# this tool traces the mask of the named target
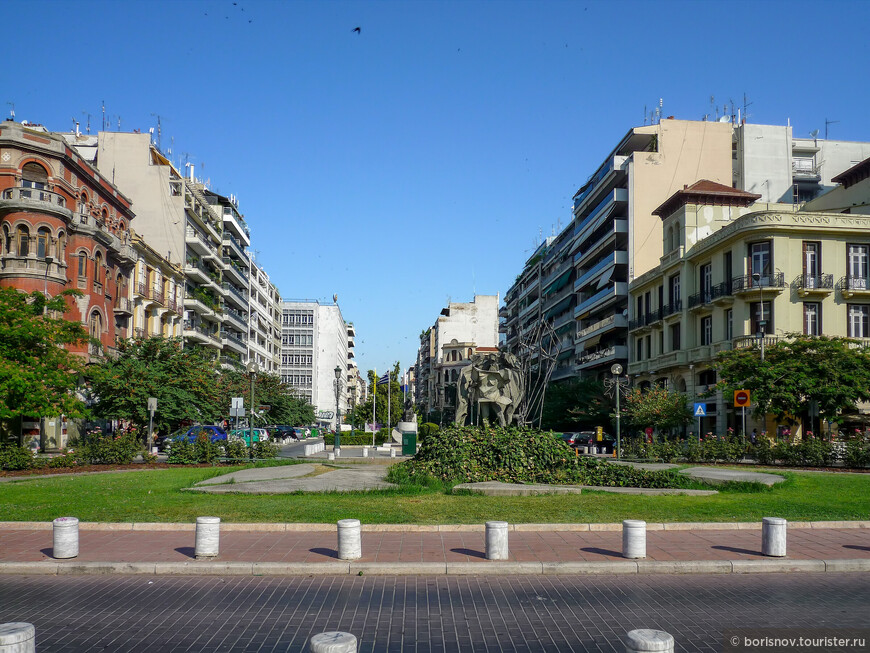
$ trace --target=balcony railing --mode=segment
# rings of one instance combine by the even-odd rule
[[[130,300],[126,297],[119,297],[115,299],[114,308],[115,311],[121,313],[132,313],[132,308]]]
[[[224,281],[221,286],[224,290],[229,292],[234,295],[238,298],[243,302],[247,303],[249,298],[230,284]]]
[[[833,274],[827,274],[815,275],[807,274],[797,275],[792,285],[801,290],[806,292],[819,291],[829,291],[833,290]]]
[[[843,291],[856,291],[861,292],[866,291],[870,291],[870,278],[859,276],[844,276],[839,281],[837,285]]]
[[[3,200],[15,200],[22,199],[43,202],[66,208],[66,201],[64,197],[56,193],[42,189],[26,187],[14,187],[5,189],[2,196]]]
[[[664,306],[661,310],[664,317],[672,315],[681,311],[682,309],[682,299],[678,299],[673,302]]]
[[[713,292],[712,287],[701,292],[690,295],[688,299],[688,306],[690,309],[697,306],[702,306],[711,303],[713,299]]]
[[[752,275],[739,276],[732,279],[732,288],[734,293],[747,292],[754,290],[769,288],[774,289],[782,289],[786,287],[784,279],[784,273],[780,272],[762,274],[756,282]]]

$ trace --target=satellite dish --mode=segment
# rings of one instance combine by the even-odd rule
[[[818,135],[820,131],[819,129],[816,129],[811,132],[810,131],[810,136],[815,139]]]
[[[718,122],[723,123],[728,123],[731,121],[730,117],[726,115],[727,116],[722,116],[718,121]]]

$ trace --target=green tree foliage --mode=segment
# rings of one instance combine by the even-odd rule
[[[296,393],[295,389],[281,381],[279,376],[265,373],[258,373],[255,378],[254,398],[258,406],[266,405],[270,407],[257,422],[257,424],[279,424],[297,426],[311,424],[315,421],[314,407]],[[246,411],[250,408],[251,375],[233,370],[221,372],[217,385],[217,400],[221,415],[228,418],[232,397],[243,397]]]
[[[544,403],[542,428],[560,431],[569,431],[582,430],[609,423],[610,400],[604,395],[604,388],[602,384],[590,379],[572,379],[567,381],[552,383],[548,386]]]
[[[821,419],[835,419],[843,411],[854,409],[858,402],[870,400],[870,349],[849,338],[821,336],[816,337],[789,333],[786,338],[765,349],[765,362],[760,362],[760,352],[755,348],[719,352],[715,365],[720,381],[718,385],[729,398],[736,389],[747,389],[751,391],[752,411],[757,417],[772,413],[779,421],[792,422],[800,415],[808,414],[812,403],[817,402]]]
[[[62,316],[67,307],[65,300],[67,296],[80,296],[80,292],[72,290],[63,292],[47,301],[42,293],[36,292],[27,295],[11,288],[0,288],[0,423],[21,417],[33,417],[65,414],[72,417],[81,417],[84,413],[84,404],[73,393],[84,365],[83,359],[65,350],[64,345],[81,344],[87,341],[87,333],[80,323],[66,320]]]
[[[118,357],[88,369],[88,380],[97,400],[94,411],[97,416],[128,420],[145,431],[149,422],[147,403],[149,397],[157,397],[157,411],[154,418],[155,429],[167,432],[177,429],[183,421],[206,423],[215,421],[230,408],[218,405],[220,374],[215,362],[206,358],[195,348],[182,348],[180,340],[153,337],[144,339],[118,341]]]
[[[658,431],[663,431],[688,424],[692,418],[692,413],[684,394],[671,392],[659,386],[655,386],[646,390],[635,389],[630,392],[625,401],[625,412],[630,424],[636,428],[643,428],[652,427]]]

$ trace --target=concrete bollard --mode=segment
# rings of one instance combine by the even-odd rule
[[[205,517],[197,517],[196,523],[195,544],[195,556],[197,560],[213,558],[219,554],[220,517],[203,516]]]
[[[509,557],[508,532],[508,522],[504,521],[490,521],[485,523],[485,555],[488,560],[507,560]]]
[[[771,517],[764,517],[762,521],[762,551],[763,555],[773,557],[785,557],[787,545],[787,520],[783,518]]]
[[[358,648],[357,639],[355,636],[349,633],[334,631],[317,634],[310,638],[308,650],[311,653],[357,653]]]
[[[337,522],[338,532],[338,558],[344,560],[355,560],[361,558],[362,554],[361,549],[361,524],[359,519],[344,519]]]
[[[335,460],[335,453],[333,452],[328,452],[327,455],[327,459],[332,461]]]
[[[8,623],[0,624],[0,653],[35,653],[36,649],[35,644],[35,629],[34,625],[24,622],[12,622]]]
[[[628,558],[646,558],[646,522],[641,520],[623,520],[622,541],[623,557]]]
[[[334,453],[336,458],[341,456],[341,448],[339,447],[334,447]]]
[[[369,450],[367,446],[364,446],[362,451],[362,455],[365,459],[366,458],[369,456]]]
[[[395,458],[396,456],[396,449],[391,447],[390,452],[390,456],[391,458]]]
[[[626,653],[648,653],[652,652],[667,653],[673,653],[675,644],[673,636],[663,631],[651,629],[638,629],[627,632],[625,641],[626,647]]]
[[[53,557],[59,559],[64,559],[77,557],[79,552],[79,522],[78,518],[72,517],[60,517],[53,520]]]

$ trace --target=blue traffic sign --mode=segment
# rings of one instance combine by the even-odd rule
[[[694,417],[706,417],[706,403],[702,403],[698,402],[699,403],[694,403]]]

